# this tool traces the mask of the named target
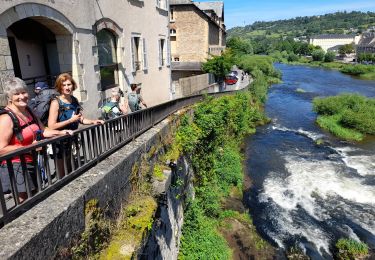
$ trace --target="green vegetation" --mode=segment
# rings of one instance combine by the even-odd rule
[[[231,259],[231,252],[223,236],[219,231],[225,218],[234,216],[223,216],[230,213],[223,210],[223,202],[233,191],[233,187],[237,190],[242,190],[243,173],[242,168],[242,159],[240,153],[240,143],[244,135],[254,133],[256,125],[265,123],[267,120],[261,111],[262,104],[265,100],[269,84],[279,80],[281,73],[273,68],[272,58],[264,56],[238,55],[239,51],[232,51],[230,59],[235,60],[240,67],[253,76],[254,80],[249,91],[221,97],[216,99],[206,97],[205,101],[196,106],[192,117],[186,116],[182,118],[180,126],[176,134],[176,139],[173,150],[190,155],[195,174],[194,184],[195,190],[195,199],[189,202],[185,214],[185,222],[183,228],[183,237],[181,243],[180,259]],[[259,238],[257,244],[260,250],[265,247],[266,242]],[[244,216],[236,215],[237,221],[244,221]]]
[[[342,94],[338,96],[323,98],[315,98],[313,101],[313,105],[314,111],[318,113],[317,123],[323,128],[341,138],[348,140],[354,140],[359,141],[363,139],[365,134],[375,135],[375,99],[368,98],[355,94]]]
[[[358,62],[370,62],[375,63],[375,54],[373,53],[369,53],[363,52],[365,53],[360,53],[358,56]]]
[[[203,71],[214,74],[216,78],[220,81],[222,81],[225,76],[229,73],[231,69],[234,64],[234,61],[232,53],[228,50],[227,50],[219,56],[212,55],[212,57],[203,64],[202,67]]]
[[[231,96],[226,96],[216,99],[208,98],[196,107],[193,118],[184,116],[176,136],[176,143],[185,154],[190,154],[192,163],[195,170],[195,200],[191,201],[187,207],[181,246],[180,259],[223,259],[229,259],[231,254],[228,246],[218,230],[220,223],[219,218],[222,213],[222,200],[229,195],[233,186],[241,188],[243,175],[242,170],[242,160],[239,149],[240,142],[245,134],[255,132],[255,125],[266,120],[260,111],[260,103],[247,91]]]
[[[266,52],[273,49],[269,47],[287,38],[306,37],[319,34],[337,34],[360,33],[372,26],[375,26],[375,12],[367,12],[367,13],[355,11],[353,12],[338,12],[330,14],[307,17],[298,17],[290,19],[266,22],[258,22],[242,27],[236,27],[228,30],[228,40],[232,37],[240,37],[248,41],[252,44],[254,53],[269,53],[273,51]]]
[[[108,259],[135,259],[134,255],[139,248],[147,234],[152,228],[154,214],[157,208],[157,204],[153,197],[147,196],[142,197],[136,197],[132,199],[122,211],[118,221],[116,231],[112,232],[114,233],[108,246],[105,250],[101,252],[99,259],[103,260]]]
[[[80,259],[89,257],[94,255],[100,252],[107,244],[110,238],[111,224],[104,216],[103,211],[99,206],[97,199],[92,199],[87,202],[85,208],[85,230],[82,234],[78,243],[78,244],[71,249],[70,257],[73,259]]]
[[[166,178],[166,177],[163,173],[163,166],[162,166],[158,164],[157,163],[154,167],[153,176],[156,180],[160,181],[164,181]]]
[[[339,239],[335,246],[336,246],[337,251],[336,258],[340,260],[352,260],[361,258],[361,259],[365,257],[368,253],[368,246],[364,243],[351,239],[347,239],[341,238],[343,239]]]
[[[340,55],[341,54],[342,55],[354,53],[355,49],[354,48],[354,44],[347,44],[340,46],[338,51]]]

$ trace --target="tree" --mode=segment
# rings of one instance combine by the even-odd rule
[[[339,54],[343,55],[352,53],[354,52],[354,48],[353,44],[346,44],[339,47]]]
[[[323,50],[314,50],[312,53],[312,57],[314,61],[323,61],[324,59],[325,54]]]
[[[219,56],[212,55],[211,59],[207,60],[207,62],[203,63],[202,68],[206,73],[210,73],[214,74],[216,78],[220,81],[229,73],[231,69],[234,64],[234,60],[233,56],[230,51],[225,51]]]
[[[325,55],[324,58],[324,62],[333,62],[336,56],[337,55],[333,52],[332,51],[328,51]]]
[[[232,37],[227,41],[226,46],[231,49],[233,54],[236,55],[240,55],[253,54],[253,47],[249,41],[241,38],[239,37]]]
[[[299,56],[293,53],[289,53],[288,58],[287,58],[289,62],[294,62],[299,60]]]

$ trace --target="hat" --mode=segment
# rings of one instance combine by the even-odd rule
[[[35,90],[39,90],[48,89],[49,87],[47,83],[45,82],[37,82],[34,87]]]

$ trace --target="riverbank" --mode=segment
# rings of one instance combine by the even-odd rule
[[[314,67],[318,67],[337,70],[345,74],[346,74],[357,77],[360,79],[367,80],[375,80],[375,65],[353,64],[349,64],[338,62],[328,62],[316,61],[312,61],[305,59],[300,59],[300,61],[292,62],[286,62],[286,64],[291,65],[304,65]]]

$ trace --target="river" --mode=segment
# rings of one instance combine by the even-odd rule
[[[246,140],[246,170],[252,182],[252,186],[245,196],[245,202],[251,210],[251,214],[258,231],[267,239],[285,250],[292,245],[298,245],[313,259],[331,259],[334,242],[343,236],[363,240],[373,249],[375,248],[375,138],[368,138],[359,144],[341,141],[319,128],[315,123],[316,115],[312,110],[312,98],[319,96],[330,96],[345,92],[354,92],[370,97],[375,97],[375,81],[363,81],[333,70],[280,64],[275,65],[283,74],[283,83],[271,86],[265,107],[266,115],[272,119],[271,123],[257,129],[257,133]],[[317,145],[316,140],[324,140],[324,145]]]

